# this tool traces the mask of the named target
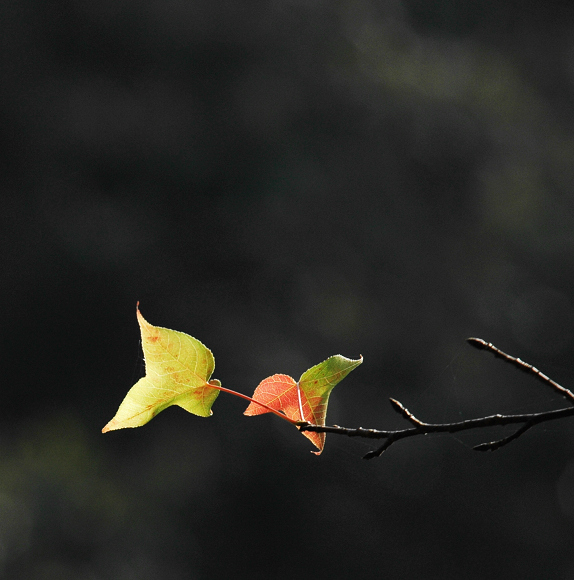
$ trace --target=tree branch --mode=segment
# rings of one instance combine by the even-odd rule
[[[368,459],[378,457],[395,442],[410,437],[435,433],[455,433],[468,430],[515,424],[522,424],[512,435],[501,439],[476,445],[473,449],[479,451],[493,451],[515,440],[535,425],[546,422],[574,415],[574,394],[545,375],[539,370],[518,358],[513,357],[503,352],[490,343],[478,338],[468,338],[467,342],[478,349],[490,351],[497,357],[530,374],[562,395],[570,402],[571,406],[551,411],[529,414],[501,415],[499,414],[452,423],[426,423],[421,421],[397,400],[389,399],[393,409],[414,426],[401,430],[387,431],[383,430],[358,428],[353,429],[337,426],[326,426],[307,424],[299,424],[300,431],[310,431],[373,439],[386,439],[382,445],[366,454],[363,458]]]

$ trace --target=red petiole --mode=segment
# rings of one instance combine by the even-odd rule
[[[296,426],[302,422],[297,420],[288,418],[285,414],[272,408],[267,405],[256,400],[248,396],[233,390],[209,383],[207,383],[207,386],[214,388],[226,393],[237,396],[246,400],[254,403],[261,406],[283,419],[287,421],[291,424]]]

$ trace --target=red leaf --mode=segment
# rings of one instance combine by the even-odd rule
[[[253,395],[253,399],[279,411],[283,412],[288,418],[298,421],[305,421],[314,424],[316,419],[305,395],[297,386],[297,382],[291,376],[280,374],[276,374],[263,380],[256,389]],[[310,439],[317,448],[323,450],[325,434],[304,431],[303,435]],[[270,412],[265,408],[252,401],[243,414],[251,416]],[[303,412],[302,417],[301,408]]]
[[[298,409],[298,398],[296,392],[296,382],[292,377],[281,374],[276,374],[263,380],[256,389],[253,398],[258,401],[274,409],[282,411],[289,417],[297,420],[301,420]],[[269,412],[266,408],[252,402],[243,414],[251,416],[263,414]]]

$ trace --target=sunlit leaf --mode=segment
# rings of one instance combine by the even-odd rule
[[[138,307],[137,317],[140,328],[145,361],[146,373],[128,392],[113,419],[103,428],[103,432],[124,428],[142,426],[159,413],[171,405],[176,405],[196,415],[206,417],[212,414],[211,408],[220,391],[216,387],[221,385],[219,381],[210,379],[214,369],[214,358],[210,350],[196,339],[184,333],[151,325],[143,318]]]

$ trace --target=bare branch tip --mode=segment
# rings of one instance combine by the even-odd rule
[[[483,443],[478,445],[477,445],[472,448],[475,451],[485,452],[494,450],[492,443]]]
[[[476,348],[481,350],[486,348],[488,343],[482,339],[474,337],[470,337],[466,339],[466,340],[468,344]]]
[[[362,457],[362,459],[367,460],[369,460],[378,457],[378,452],[376,451],[370,451]]]
[[[405,411],[406,411],[405,407],[397,400],[392,398],[389,398],[389,402],[390,402],[393,409],[398,413],[402,415],[404,415]]]

